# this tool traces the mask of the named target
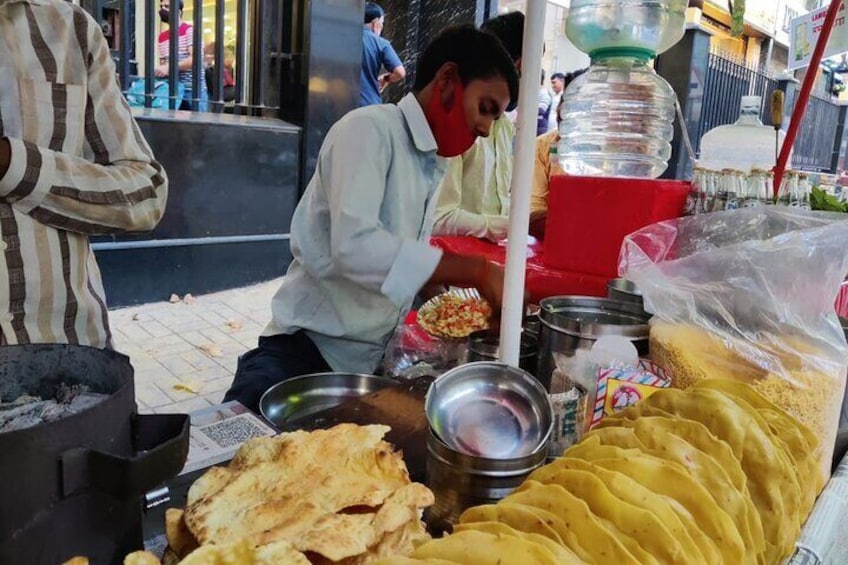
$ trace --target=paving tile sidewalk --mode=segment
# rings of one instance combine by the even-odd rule
[[[231,383],[238,355],[255,346],[258,336],[270,319],[270,300],[278,288],[281,278],[248,287],[199,296],[175,303],[166,301],[118,309],[110,311],[110,321],[116,349],[130,357],[135,370],[136,398],[141,412],[188,412],[219,403]]]

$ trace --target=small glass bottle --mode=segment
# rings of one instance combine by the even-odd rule
[[[778,205],[797,207],[798,203],[797,195],[798,189],[798,173],[793,170],[786,170],[782,178],[780,188],[778,194]]]
[[[746,175],[743,171],[734,169],[726,169],[722,171],[721,186],[721,190],[724,194],[725,200],[723,210],[733,210],[737,209],[741,206],[740,199],[744,196],[745,190],[745,179]]]
[[[797,192],[798,206],[803,210],[811,210],[811,196],[812,186],[808,174],[804,173],[800,173],[798,176],[798,185]]]
[[[708,179],[708,171],[700,167],[695,167],[693,171],[693,179],[691,185],[684,212],[684,216],[698,215],[704,212],[703,206],[704,196]]]
[[[753,168],[747,178],[744,207],[755,207],[765,205],[770,191],[770,187],[768,183],[768,171],[761,169]]]
[[[711,212],[714,208],[721,176],[721,172],[709,169],[706,168],[704,190],[702,196],[701,206],[705,212]]]

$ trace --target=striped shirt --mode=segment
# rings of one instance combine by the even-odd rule
[[[189,24],[182,22],[179,27],[178,46],[178,62],[180,63],[191,56],[193,27]],[[169,61],[170,45],[170,29],[161,32],[158,37],[158,47],[161,64],[165,64]],[[185,71],[181,70],[178,72],[180,84],[181,82],[189,93],[192,88],[193,71],[189,70]]]
[[[37,343],[68,343],[105,347],[111,346],[105,297],[98,268],[88,240],[88,235],[152,229],[162,215],[167,193],[167,177],[141,134],[119,89],[109,49],[99,26],[81,8],[63,0],[0,0],[0,138],[7,139],[11,148],[11,159],[5,175],[0,169],[0,344]]]

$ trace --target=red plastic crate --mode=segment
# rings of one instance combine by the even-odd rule
[[[682,216],[691,183],[685,181],[565,176],[551,177],[544,249],[545,265],[552,268],[610,278],[617,277],[619,253],[624,237],[650,224]]]

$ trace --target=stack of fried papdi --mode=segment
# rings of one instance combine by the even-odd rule
[[[750,565],[780,563],[792,552],[801,525],[808,515],[820,486],[816,465],[817,441],[810,431],[744,383],[706,380],[688,390],[662,389],[640,403],[606,419],[561,457],[533,472],[517,490],[497,503],[466,509],[452,535],[421,545],[405,561],[384,560],[377,565],[428,563],[576,563],[644,565],[680,563]]]
[[[342,424],[327,430],[289,433],[274,437],[251,440],[241,448],[227,468],[212,468],[191,486],[185,511],[171,510],[166,514],[166,532],[173,561],[188,565],[220,564],[224,565],[334,563],[364,565],[382,557],[409,555],[415,546],[430,539],[420,520],[423,509],[434,502],[433,493],[423,485],[411,482],[400,453],[381,438],[390,430],[387,426]]]

